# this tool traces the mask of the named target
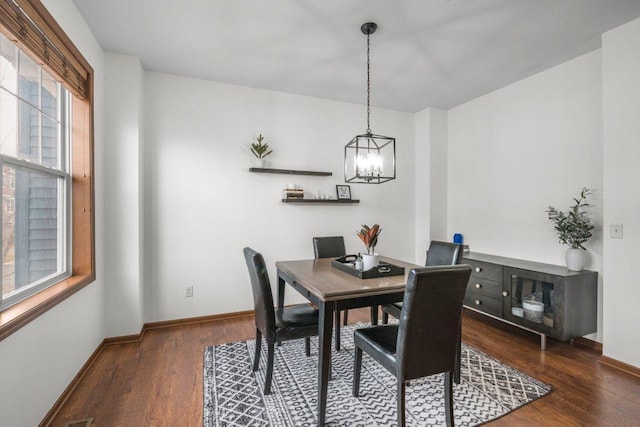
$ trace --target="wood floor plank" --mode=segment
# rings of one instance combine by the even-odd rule
[[[203,349],[207,346],[255,338],[254,317],[239,317],[147,330],[141,342],[107,345],[58,413],[51,425],[64,426],[71,421],[92,416],[96,426],[201,426],[203,413]],[[550,394],[489,424],[493,426],[518,426],[525,425],[548,426],[640,426],[640,379],[599,363],[599,354],[596,350],[582,346],[575,346],[549,339],[547,351],[540,351],[539,336],[466,310],[463,317],[463,341],[499,360],[553,387]],[[350,310],[349,321],[369,321],[369,309]]]

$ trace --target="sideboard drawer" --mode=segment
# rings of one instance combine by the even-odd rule
[[[494,298],[475,292],[467,290],[464,300],[464,305],[469,307],[498,317],[502,317],[502,300]]]
[[[463,263],[472,266],[472,277],[481,278],[487,279],[499,282],[503,282],[503,266],[464,258]]]
[[[494,298],[499,300],[502,298],[503,284],[500,280],[500,282],[482,278],[477,276],[471,276],[466,290]]]

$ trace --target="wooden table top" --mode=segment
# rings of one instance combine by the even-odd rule
[[[402,291],[405,287],[409,270],[421,266],[390,258],[381,256],[380,260],[405,268],[405,274],[401,275],[367,279],[361,279],[331,266],[331,258],[285,261],[276,262],[276,266],[279,270],[295,279],[297,283],[323,301],[338,301],[366,295],[377,295]]]

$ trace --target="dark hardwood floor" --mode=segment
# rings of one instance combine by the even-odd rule
[[[51,425],[65,426],[71,421],[92,417],[94,426],[202,426],[202,392],[203,350],[205,346],[255,338],[252,316],[148,330],[141,342],[107,345],[103,350],[67,401],[61,408]],[[463,319],[463,341],[553,387],[552,393],[491,423],[496,426],[640,426],[640,379],[599,363],[599,353],[595,350],[547,339],[547,351],[540,352],[538,336],[466,310]],[[368,321],[368,310],[349,310],[349,321]]]

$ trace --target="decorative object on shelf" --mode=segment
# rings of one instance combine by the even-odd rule
[[[345,160],[344,164],[345,176],[345,182],[379,184],[396,178],[396,171],[395,138],[391,137],[373,134],[370,127],[370,35],[376,31],[377,25],[371,21],[361,26],[361,32],[367,36],[367,128],[365,133],[354,137],[345,147]]]
[[[586,209],[589,205],[586,201],[588,196],[592,194],[590,189],[584,187],[581,192],[579,198],[574,198],[574,203],[566,213],[558,210],[550,205],[547,211],[548,218],[553,224],[559,238],[559,242],[568,245],[569,249],[567,250],[565,260],[568,268],[573,271],[582,271],[588,259],[588,253],[586,249],[583,245],[591,237],[594,226]]]
[[[283,199],[290,200],[299,200],[304,199],[304,192],[303,188],[297,185],[293,184],[287,184],[286,188],[283,191]]]
[[[266,143],[263,144],[264,137],[260,134],[257,138],[257,143],[252,143],[250,147],[251,152],[257,158],[256,165],[257,167],[264,168],[265,164],[265,158],[274,151],[268,148],[270,146]]]
[[[338,200],[350,200],[351,198],[350,186],[348,185],[336,185],[336,189],[337,197]]]
[[[532,321],[536,323],[543,323],[544,304],[538,301],[533,298],[528,298],[524,297],[522,303],[523,313],[523,317],[528,320]]]
[[[382,230],[378,224],[375,224],[371,227],[362,224],[362,229],[356,234],[364,244],[367,250],[367,254],[362,254],[363,270],[368,270],[379,265],[379,255],[375,253],[375,247],[377,244],[379,234]]]

